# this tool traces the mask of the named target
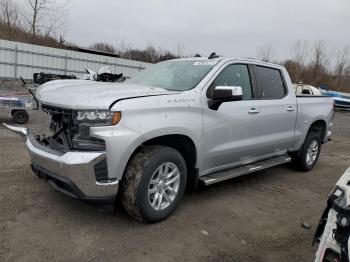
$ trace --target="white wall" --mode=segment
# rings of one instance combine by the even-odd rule
[[[108,65],[113,73],[122,73],[126,76],[130,77],[151,64],[142,62],[86,53],[61,49],[47,47],[22,43],[9,41],[0,39],[0,77],[15,78],[22,77],[26,79],[32,79],[33,73],[44,72],[48,73],[69,74],[80,76],[85,73],[85,69],[86,67],[97,72],[100,67]]]

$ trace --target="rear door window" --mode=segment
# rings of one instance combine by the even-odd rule
[[[277,69],[260,66],[256,66],[256,78],[261,95],[263,99],[278,99],[282,98],[286,95],[286,91],[283,79],[281,73],[281,71]]]

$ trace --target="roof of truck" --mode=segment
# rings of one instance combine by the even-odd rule
[[[265,66],[283,68],[283,66],[276,64],[259,60],[255,59],[231,57],[220,57],[209,59],[211,58],[205,57],[190,57],[186,58],[182,58],[174,59],[174,61],[213,61],[218,63],[221,62],[226,62],[233,61],[250,63],[262,65]]]

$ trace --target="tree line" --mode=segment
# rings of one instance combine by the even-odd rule
[[[64,33],[67,27],[67,12],[66,7],[67,3],[60,0],[0,0],[0,38],[9,40],[60,48],[64,48],[75,45],[72,43],[66,43],[64,37]],[[291,48],[289,58],[283,61],[276,61],[275,57],[276,53],[274,46],[271,44],[262,45],[257,48],[256,58],[268,62],[272,62],[284,65],[287,69],[291,77],[293,82],[301,82],[318,86],[322,84],[328,85],[331,89],[350,92],[350,49],[348,45],[339,50],[330,49],[329,45],[324,41],[317,41],[311,44],[303,41],[297,41]],[[103,42],[98,42],[90,46],[89,48],[105,52],[117,54],[121,58],[153,63],[185,56],[183,44],[178,44],[175,52],[170,51],[162,48],[155,48],[151,43],[142,49],[134,48],[129,44],[124,41],[120,41],[115,45]],[[194,54],[190,56],[200,56],[200,54]]]
[[[108,43],[100,42],[94,44],[89,47],[92,49],[97,50],[105,52],[117,54],[121,58],[140,61],[152,63],[155,63],[181,57],[183,55],[179,54],[180,53],[175,54],[168,50],[161,48],[155,48],[152,44],[147,45],[145,49],[137,49],[132,47],[130,43],[126,45],[125,41],[121,41],[120,45],[114,46]]]
[[[283,61],[277,61],[274,59],[275,55],[275,50],[272,44],[262,45],[257,50],[257,58],[264,61],[277,63],[285,66],[289,73],[293,82],[301,82],[315,86],[326,85],[329,89],[350,92],[350,47],[346,45],[339,50],[331,49],[327,42],[320,40],[310,44],[304,41],[297,41],[292,47],[290,51],[290,58]]]
[[[67,26],[67,12],[65,8],[67,2],[64,2],[56,0],[0,0],[0,37],[4,39],[17,41],[54,47],[63,47],[64,43],[63,35]]]

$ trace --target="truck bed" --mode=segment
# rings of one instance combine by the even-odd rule
[[[296,123],[295,134],[297,137],[297,147],[302,145],[310,125],[314,122],[324,118],[325,115],[327,120],[326,122],[327,128],[328,129],[330,124],[331,126],[334,116],[333,107],[333,100],[331,97],[323,96],[300,95],[296,96],[297,106],[297,119]]]

